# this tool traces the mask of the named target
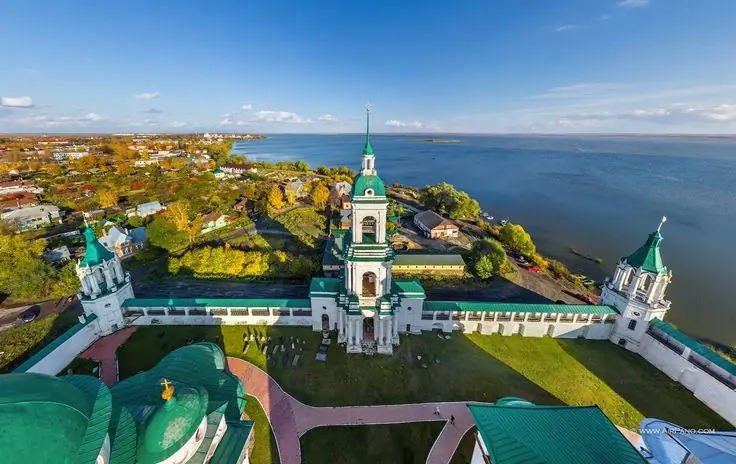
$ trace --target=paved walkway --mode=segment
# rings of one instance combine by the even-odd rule
[[[118,381],[118,370],[116,354],[118,347],[124,343],[135,331],[136,327],[129,327],[102,338],[93,343],[89,348],[80,354],[80,357],[94,360],[100,362],[100,377],[108,387],[115,385]]]
[[[259,368],[244,360],[228,357],[228,366],[231,372],[243,380],[247,393],[257,398],[269,419],[274,435],[282,464],[297,464],[301,462],[301,455],[299,437],[312,428],[323,426],[336,426],[405,423],[429,421],[445,421],[446,424],[431,449],[427,459],[427,464],[445,464],[449,462],[463,436],[474,424],[465,402],[408,404],[398,405],[339,407],[314,407],[303,404],[286,393],[273,378]],[[450,415],[455,415],[455,424],[451,425],[449,421]],[[440,407],[440,417],[435,414],[436,407]]]

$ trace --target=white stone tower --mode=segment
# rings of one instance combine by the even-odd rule
[[[370,108],[368,108],[365,146],[363,150],[361,171],[355,178],[351,196],[352,212],[351,236],[345,250],[345,291],[353,303],[348,311],[346,321],[347,325],[346,335],[348,352],[363,352],[362,344],[375,342],[377,351],[381,353],[391,354],[394,340],[399,340],[390,305],[391,281],[391,268],[394,254],[386,235],[386,229],[388,201],[384,183],[377,174],[373,150],[370,142],[369,125]]]
[[[85,256],[77,265],[77,274],[83,287],[78,295],[81,302],[86,316],[96,315],[102,335],[107,335],[123,328],[125,324],[123,313],[123,302],[127,299],[134,297],[129,275],[123,271],[119,258],[105,248],[97,239],[93,230],[87,226],[84,232],[86,247]]]
[[[650,234],[645,244],[629,256],[621,259],[618,264],[612,280],[606,279],[599,303],[615,307],[621,315],[616,322],[610,340],[632,351],[637,352],[651,320],[655,318],[662,320],[670,306],[670,301],[664,299],[666,289],[672,278],[672,274],[663,263],[660,252],[661,235],[660,230],[667,218],[663,218],[656,231]]]

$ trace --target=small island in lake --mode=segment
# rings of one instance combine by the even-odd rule
[[[460,140],[444,139],[425,138],[427,139],[413,139],[410,141],[414,142],[433,143],[460,143]]]

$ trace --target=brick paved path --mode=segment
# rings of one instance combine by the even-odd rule
[[[431,449],[426,464],[445,464],[449,462],[463,436],[475,424],[464,402],[407,404],[399,405],[340,407],[314,407],[303,404],[286,393],[272,377],[251,363],[240,359],[228,357],[228,366],[231,372],[241,378],[245,384],[247,393],[257,398],[269,419],[274,435],[282,464],[297,464],[301,462],[299,437],[312,428],[322,426],[336,426],[401,423],[431,421],[445,421],[446,424]],[[455,425],[450,425],[449,420],[451,414],[456,417]],[[439,405],[441,416],[434,415],[435,409]]]
[[[107,386],[112,386],[118,382],[118,370],[116,354],[117,348],[124,343],[135,331],[136,327],[129,327],[99,339],[83,352],[79,356],[83,358],[90,359],[100,362],[100,377]]]

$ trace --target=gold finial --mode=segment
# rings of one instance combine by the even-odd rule
[[[367,112],[370,112],[372,107],[371,103],[369,102],[368,102],[365,107]]]
[[[666,221],[667,220],[666,216],[663,216],[658,228],[657,229],[658,233],[661,229],[661,228]]]
[[[174,391],[174,387],[172,383],[167,379],[162,379],[164,380],[160,383],[164,388],[164,389],[161,394],[162,398],[167,401],[171,399],[173,396]]]

